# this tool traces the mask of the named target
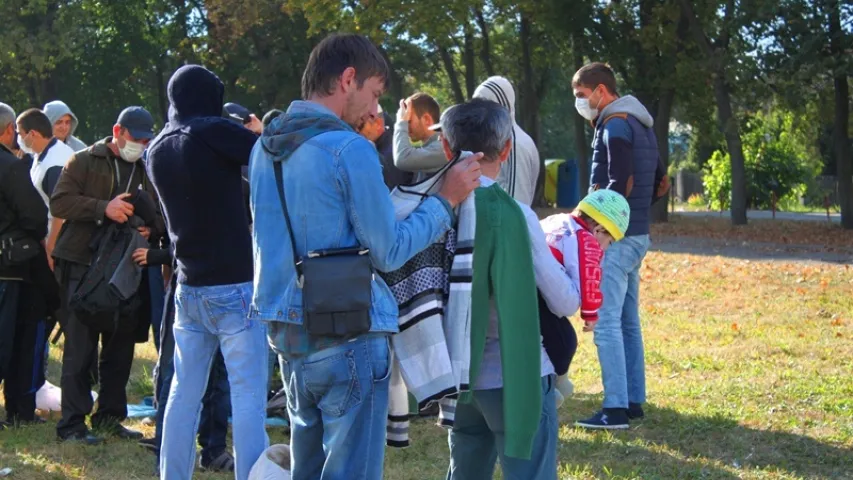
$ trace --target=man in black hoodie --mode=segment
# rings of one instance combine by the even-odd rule
[[[241,126],[221,117],[224,87],[216,75],[201,66],[187,65],[177,70],[168,83],[169,124],[149,147],[147,168],[161,201],[177,264],[174,377],[165,416],[160,467],[161,479],[189,479],[194,465],[197,418],[212,362],[217,349],[221,349],[229,373],[236,458],[235,476],[246,479],[251,468],[269,443],[264,426],[266,401],[267,365],[266,349],[267,345],[265,325],[250,317],[253,272],[250,230],[242,195],[241,167],[247,164],[257,136]]]

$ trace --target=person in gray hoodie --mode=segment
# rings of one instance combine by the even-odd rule
[[[513,121],[513,145],[508,159],[498,175],[497,182],[510,196],[528,206],[532,204],[534,197],[540,169],[540,159],[538,150],[533,140],[515,121],[515,93],[512,85],[508,79],[500,76],[492,76],[479,85],[475,91],[473,97],[494,101],[500,104],[509,110]]]
[[[644,417],[642,405],[646,400],[646,390],[643,343],[639,313],[639,270],[650,245],[649,230],[651,205],[668,191],[668,177],[660,159],[653,118],[639,100],[630,95],[619,96],[614,73],[606,64],[595,62],[582,67],[573,77],[572,86],[578,113],[593,124],[594,130],[590,191],[605,189],[616,191],[626,198],[630,206],[630,219],[625,237],[606,252],[602,265],[601,291],[604,299],[594,331],[594,341],[597,347],[604,390],[603,408],[591,417],[577,422],[577,426],[590,429],[628,429],[630,420],[638,420]]]
[[[76,152],[87,148],[86,144],[74,135],[79,122],[77,118],[67,104],[59,100],[55,100],[44,105],[43,110],[53,126],[53,135],[64,143]]]

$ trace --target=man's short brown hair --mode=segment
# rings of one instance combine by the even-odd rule
[[[419,118],[428,113],[434,122],[438,122],[440,119],[440,107],[437,101],[430,95],[422,92],[418,92],[408,98],[411,102],[414,113]]]
[[[347,68],[352,67],[356,70],[355,77],[359,90],[368,78],[377,77],[382,80],[387,89],[390,71],[387,63],[377,48],[364,36],[352,34],[331,34],[321,41],[311,52],[302,79],[302,99],[307,100],[315,94],[319,96],[328,96],[334,93],[336,83]]]
[[[18,115],[17,121],[21,129],[27,132],[34,131],[39,133],[44,138],[49,139],[53,137],[53,128],[48,118],[41,109],[31,108]]]
[[[582,67],[576,72],[572,80],[572,87],[582,87],[594,89],[603,84],[609,92],[614,95],[618,95],[615,75],[611,67],[604,63],[598,62],[593,62]]]

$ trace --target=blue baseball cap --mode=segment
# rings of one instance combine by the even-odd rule
[[[143,108],[138,106],[131,106],[123,110],[118,117],[117,123],[122,127],[127,129],[132,137],[139,139],[150,139],[154,137],[154,122],[153,118],[149,112]]]

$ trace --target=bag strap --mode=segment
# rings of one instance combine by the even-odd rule
[[[286,222],[292,248],[293,260],[297,274],[297,284],[301,289],[303,280],[302,261],[298,256],[296,250],[295,238],[286,202],[286,199],[283,186],[283,180],[282,165],[280,161],[273,161],[276,185],[280,201]]]

